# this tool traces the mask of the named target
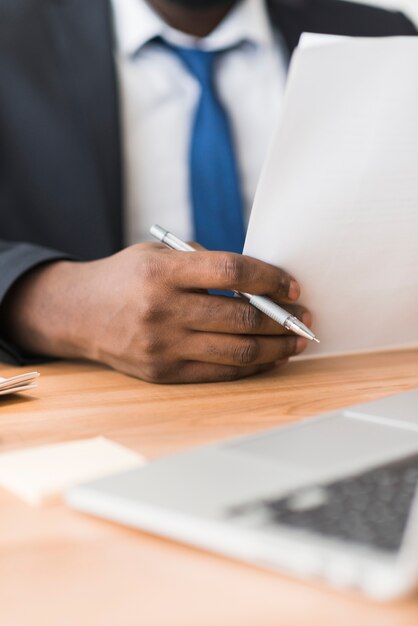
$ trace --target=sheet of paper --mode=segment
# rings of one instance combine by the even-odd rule
[[[292,61],[282,117],[261,177],[250,221],[244,253],[287,269],[302,285],[302,302],[310,308],[314,317],[314,329],[321,341],[320,345],[311,345],[306,354],[310,356],[373,350],[418,345],[418,80],[418,38],[331,39],[327,45],[305,45],[297,50]]]
[[[41,375],[37,372],[31,372],[8,378],[0,377],[0,395],[6,395],[13,394],[32,389],[36,388],[38,386],[33,382]]]
[[[118,444],[112,442],[102,437],[74,441],[19,450],[0,454],[0,485],[32,505],[39,505],[55,498],[71,486],[110,474],[125,471],[142,465],[145,461],[142,456]]]

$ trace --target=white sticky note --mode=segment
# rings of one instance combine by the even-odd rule
[[[109,474],[125,471],[139,466],[145,463],[145,459],[140,455],[118,444],[112,442],[102,437],[93,438],[31,448],[0,454],[0,485],[30,504],[39,505],[56,497],[70,487],[79,483],[96,479]]]

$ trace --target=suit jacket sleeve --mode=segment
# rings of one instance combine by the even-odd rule
[[[17,242],[9,242],[0,239],[0,309],[6,295],[12,286],[27,272],[42,264],[70,258],[69,256],[63,253],[32,244]],[[45,360],[45,358],[25,354],[9,341],[0,328],[0,361],[16,364],[28,364]]]

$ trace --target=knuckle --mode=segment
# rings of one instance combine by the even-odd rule
[[[235,366],[224,366],[221,371],[217,374],[216,379],[219,382],[227,382],[236,380],[242,377],[242,372],[240,368]]]
[[[156,359],[154,360],[152,359],[147,362],[144,368],[144,373],[143,377],[147,382],[156,383],[162,383],[166,382],[168,375],[168,369],[167,365]]]
[[[165,312],[165,300],[161,299],[160,293],[156,289],[152,288],[145,288],[141,294],[140,298],[138,300],[138,315],[141,323],[147,325],[152,325],[161,322]]]
[[[226,254],[221,256],[220,263],[220,272],[223,279],[227,285],[236,285],[241,283],[244,277],[245,271],[244,263],[242,262],[242,258],[238,255]]]
[[[259,344],[257,340],[253,338],[247,338],[239,342],[234,352],[234,361],[242,366],[253,364],[259,356],[260,352],[260,348]]]
[[[153,282],[160,279],[164,277],[164,269],[163,265],[162,255],[154,253],[150,254],[142,255],[137,261],[137,271],[142,280],[146,283]]]
[[[142,341],[142,352],[145,357],[153,357],[156,355],[161,354],[162,350],[161,340],[155,336],[149,335],[144,337]]]
[[[242,328],[244,332],[252,332],[260,329],[262,319],[262,315],[256,308],[249,305],[245,305],[239,308],[237,328]]]
[[[281,293],[285,296],[287,296],[289,291],[290,285],[290,278],[285,272],[281,271],[280,270],[279,283],[279,288]]]
[[[290,357],[296,353],[297,341],[297,337],[290,337],[290,336],[285,338],[285,340],[282,345],[281,355],[281,359],[282,358]]]
[[[249,376],[254,375],[272,368],[274,364],[264,365],[254,366],[249,368],[234,366],[224,366],[223,370],[217,375],[216,380],[219,382],[229,382],[245,378]]]

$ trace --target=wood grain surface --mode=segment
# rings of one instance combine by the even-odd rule
[[[305,583],[73,512],[60,503],[37,509],[26,505],[0,489],[0,626],[395,626],[418,626],[418,595],[394,604],[378,605],[351,594],[333,592],[320,585]],[[285,368],[248,380],[222,384],[158,386],[142,382],[90,363],[54,363],[38,367],[42,375],[39,388],[30,394],[0,399],[0,451],[102,435],[140,452],[150,459],[195,445],[260,430],[347,405],[418,387],[418,350],[317,360],[295,361]],[[1,376],[14,375],[19,369],[2,366]]]

